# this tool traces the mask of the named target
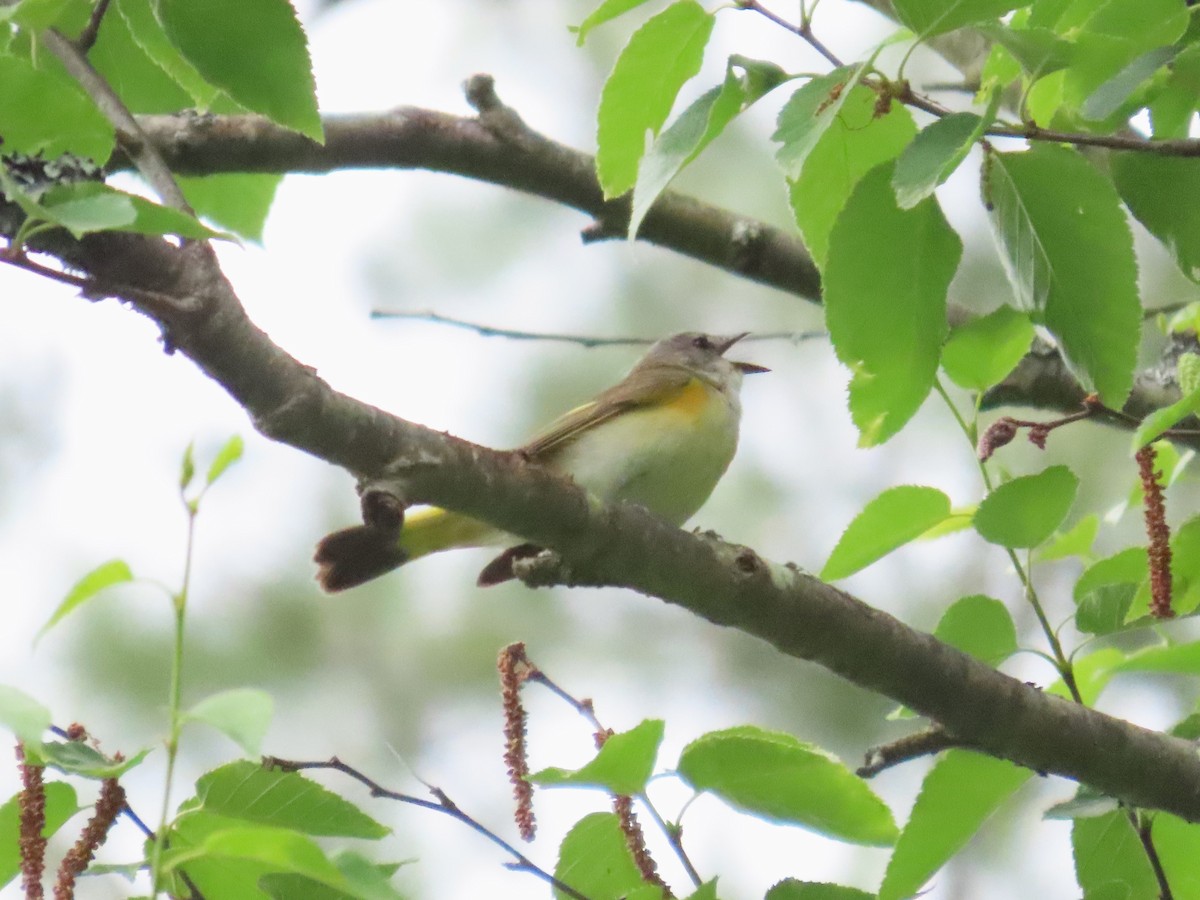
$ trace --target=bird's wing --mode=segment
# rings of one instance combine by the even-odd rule
[[[685,369],[667,366],[632,371],[625,380],[598,395],[594,400],[568,411],[544,429],[518,451],[528,458],[542,461],[549,454],[565,445],[592,427],[629,409],[647,405],[669,403],[684,391],[693,376]]]

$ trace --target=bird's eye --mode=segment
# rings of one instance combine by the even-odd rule
[[[714,348],[713,344],[707,336],[703,335],[697,335],[692,341],[692,345],[697,348],[703,350],[710,350]]]

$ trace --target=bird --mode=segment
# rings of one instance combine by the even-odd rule
[[[621,381],[558,418],[515,452],[528,461],[567,477],[602,500],[639,504],[673,524],[682,525],[702,507],[731,462],[737,446],[741,414],[740,391],[744,375],[770,371],[764,366],[726,359],[725,353],[750,332],[727,336],[684,331],[655,342]],[[412,560],[451,548],[511,545],[483,569],[476,581],[482,588],[514,578],[513,562],[536,555],[542,549],[473,518],[435,507],[421,507],[408,514],[400,531],[369,525],[354,526],[326,535],[316,547],[317,582],[325,592],[335,593],[366,583]]]

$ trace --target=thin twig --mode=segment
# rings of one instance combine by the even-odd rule
[[[856,774],[864,779],[872,777],[889,768],[923,756],[935,754],[954,747],[969,747],[970,745],[953,737],[940,726],[934,726],[925,730],[908,735],[890,743],[869,749],[865,755],[864,764],[856,770]]]
[[[758,13],[774,23],[800,37],[812,46],[816,51],[836,68],[840,68],[843,64],[840,59],[827,48],[815,35],[811,29],[810,20],[806,17],[802,25],[794,25],[761,5],[757,0],[737,0],[737,4],[740,8]]]
[[[579,900],[589,900],[588,897],[535,864],[518,849],[461,810],[442,789],[430,785],[426,785],[437,802],[387,789],[365,774],[335,757],[325,761],[298,761],[269,756],[263,759],[264,767],[291,771],[299,771],[307,769],[321,769],[338,771],[367,787],[372,796],[396,801],[443,813],[466,825],[508,853],[516,861],[508,867],[529,873],[552,885],[556,890]]]
[[[97,39],[100,26],[110,4],[110,0],[100,0],[94,8],[86,26],[75,43],[78,48],[82,53],[87,54],[94,45]]]
[[[1174,896],[1154,843],[1152,835],[1152,829],[1153,819],[1137,810],[1130,808],[1125,809],[1130,822],[1142,845],[1159,887],[1159,895],[1158,900],[1173,900]]]
[[[59,60],[115,128],[118,140],[142,176],[167,206],[192,214],[192,210],[186,200],[173,175],[155,146],[142,131],[140,125],[109,84],[95,69],[81,50],[70,40],[54,29],[46,29],[41,35],[42,42]]]
[[[432,311],[375,310],[370,313],[372,318],[423,321],[465,329],[486,337],[499,337],[512,340],[562,342],[575,344],[587,348],[611,346],[643,346],[653,344],[657,338],[639,337],[602,337],[564,333],[523,331],[481,324],[446,316]],[[770,340],[788,340],[795,344],[808,340],[828,338],[828,332],[818,330],[800,332],[780,331],[752,334],[743,339],[741,343]]]

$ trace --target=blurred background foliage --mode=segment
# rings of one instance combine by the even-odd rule
[[[185,522],[174,493],[178,458],[189,439],[212,451],[233,430],[248,436],[246,456],[218,485],[202,509],[185,670],[185,705],[228,686],[253,685],[271,692],[278,706],[267,752],[294,758],[340,756],[392,787],[420,792],[419,778],[437,785],[483,821],[502,828],[509,813],[494,659],[505,643],[524,640],[534,661],[569,691],[594,698],[600,719],[621,730],[648,716],[668,720],[665,759],[702,731],[748,722],[793,733],[855,763],[866,749],[912,727],[885,719],[892,704],[750,639],[631,592],[473,587],[487,551],[446,553],[334,599],[320,595],[311,579],[310,547],[325,532],[357,518],[350,477],[255,436],[239,410],[185,361],[160,354],[147,325],[111,304],[91,305],[9,270],[0,278],[10,318],[0,336],[0,558],[16,620],[4,635],[1,680],[22,685],[62,718],[84,722],[110,752],[155,743],[163,729],[170,636],[168,601],[151,586],[129,587],[86,606],[31,651],[31,639],[75,578],[105,558],[123,556],[137,573],[175,585],[182,560]],[[253,319],[340,389],[405,416],[492,446],[514,446],[551,417],[621,377],[639,350],[509,341],[427,323],[370,319],[371,310],[422,310],[522,330],[653,337],[690,328],[716,332],[820,329],[820,308],[649,246],[617,241],[583,245],[580,215],[510,191],[426,172],[383,171],[285,179],[262,246],[220,250]],[[455,0],[433,5],[346,0],[298,4],[309,31],[324,111],[365,111],[409,103],[465,113],[456,85],[476,70],[495,74],[500,96],[549,137],[591,151],[598,91],[627,32],[622,24],[600,30],[579,50],[565,28],[586,16],[593,0]],[[970,448],[935,401],[887,447],[860,452],[843,403],[847,374],[822,341],[746,343],[739,354],[775,370],[746,384],[742,451],[695,524],[816,571],[853,515],[880,490],[901,483],[933,484],[967,505],[981,492]],[[748,896],[787,874],[875,885],[885,856],[749,821],[704,800],[685,819],[693,857],[734,896]],[[992,593],[1029,621],[1001,551],[961,534],[907,548],[846,582],[849,590],[915,626],[932,629],[942,608],[960,594]],[[940,876],[931,897],[998,898],[1073,891],[1066,823],[1038,823],[1027,806],[985,831],[977,847]],[[372,801],[367,809],[398,829],[393,856],[420,858],[399,877],[414,896],[534,896],[541,890],[455,824]],[[791,227],[784,188],[766,142],[776,107],[764,100],[677,182],[676,188],[772,224]],[[1066,459],[1085,481],[1073,518],[1119,504],[1135,481],[1125,435],[1089,424],[1055,433],[1046,452],[1013,445],[1002,461],[1018,473]],[[939,194],[966,247],[951,300],[985,311],[1010,294],[968,178],[960,173]],[[590,754],[587,724],[547,697],[531,697],[533,765],[576,765]],[[1102,707],[1153,726],[1172,721],[1194,701],[1193,689],[1157,680],[1113,689]],[[718,27],[720,50],[772,57],[794,70],[818,66],[805,47],[745,16]],[[823,39],[852,59],[888,29],[869,9],[829,3],[815,23]],[[549,861],[560,829],[603,798],[543,791],[537,802],[548,832],[533,853]],[[1141,279],[1152,307],[1196,298],[1165,258],[1143,255]],[[184,736],[182,784],[233,754],[225,740],[195,729]],[[924,768],[919,763],[885,774],[877,786],[903,820]],[[1057,624],[1070,616],[1069,581],[1047,565],[1036,576]],[[132,803],[152,817],[160,784],[152,764],[132,787]],[[909,63],[913,83],[948,81],[954,74],[930,53]],[[1109,551],[1140,538],[1136,510],[1102,537]],[[1008,666],[1019,677],[1048,680],[1048,667],[1026,654]],[[1170,497],[1172,520],[1196,505],[1195,487],[1183,484]],[[1027,789],[1063,798],[1072,786],[1051,781]],[[122,884],[95,883],[95,896],[122,896]],[[664,783],[665,811],[684,799]],[[1028,828],[1046,836],[1029,856]],[[0,785],[12,791],[16,773],[0,770]],[[1008,837],[1024,829],[1018,859]],[[724,65],[712,54],[713,84]]]

